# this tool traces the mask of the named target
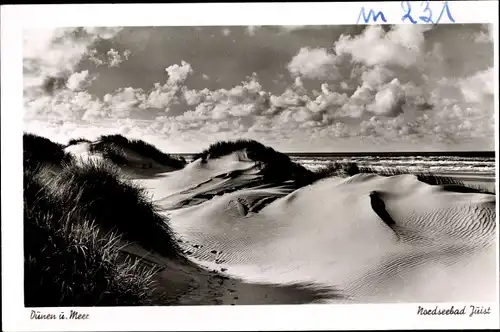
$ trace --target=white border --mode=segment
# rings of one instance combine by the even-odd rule
[[[150,26],[157,25],[186,26],[196,26],[265,25],[337,25],[342,24],[351,25],[356,23],[361,7],[383,12],[388,24],[412,24],[407,20],[402,23],[401,18],[406,13],[402,10],[400,2],[361,2],[327,3],[321,2],[299,3],[270,3],[207,3],[185,4],[134,4],[52,5],[6,6],[3,10],[8,10],[9,14],[17,18],[17,25],[27,27],[82,26]],[[492,23],[494,19],[494,13],[499,9],[495,1],[448,1],[455,23]],[[430,7],[436,18],[445,1],[431,1]],[[419,1],[415,1],[412,5],[412,14],[416,16],[425,15]],[[444,24],[450,23],[444,16],[440,23]]]
[[[92,315],[90,320],[80,322],[68,321],[29,321],[29,309],[23,308],[22,272],[23,268],[22,229],[22,164],[21,160],[22,104],[22,29],[32,27],[83,26],[142,26],[165,25],[192,26],[211,25],[291,25],[355,24],[361,7],[383,10],[388,24],[401,24],[402,11],[399,2],[365,3],[344,3],[282,3],[200,4],[54,5],[2,6],[1,16],[2,82],[1,118],[2,242],[2,319],[3,329],[11,331],[106,330],[138,331],[143,330],[208,330],[358,329],[483,328],[499,328],[498,303],[492,304],[492,314],[473,318],[453,316],[416,316],[417,304],[265,306],[223,306],[112,308],[87,308],[81,310]],[[456,23],[494,23],[494,45],[498,45],[498,3],[494,1],[460,1],[450,3]],[[495,97],[496,118],[495,147],[499,152],[498,124],[498,93]],[[495,70],[495,91],[498,91],[498,70]],[[498,67],[498,46],[493,57]],[[499,193],[499,185],[497,181],[495,192]],[[440,2],[434,2],[431,6],[439,6]],[[497,173],[499,168],[498,157],[496,163]],[[65,309],[56,308],[55,313]],[[432,308],[436,304],[426,304]]]

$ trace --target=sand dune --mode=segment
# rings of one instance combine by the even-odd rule
[[[162,164],[151,158],[146,157],[131,149],[123,146],[119,147],[120,154],[126,161],[128,165],[120,165],[121,169],[130,176],[141,176],[149,178],[158,173],[171,172],[178,168],[168,165]],[[94,142],[79,142],[68,146],[64,148],[64,152],[72,154],[76,159],[78,161],[84,161],[89,159],[94,160],[100,160],[109,158],[101,151],[93,151],[91,146],[102,143],[98,140]]]
[[[70,153],[75,157],[77,161],[81,162],[89,159],[94,160],[102,160],[103,156],[100,154],[90,152],[90,147],[91,143],[85,142],[80,142],[80,143],[69,146],[64,149],[65,152]]]
[[[354,301],[408,301],[495,300],[495,197],[491,195],[450,192],[418,181],[415,176],[407,175],[388,177],[361,174],[345,179],[328,179],[294,191],[276,188],[258,189],[244,189],[213,198],[201,204],[169,212],[173,229],[189,241],[203,245],[192,254],[197,263],[211,268],[215,265],[225,268],[228,274],[247,281],[282,284],[307,283],[339,289],[345,298]],[[371,205],[374,194],[385,204],[383,210],[392,220],[392,224],[383,221],[384,216]],[[252,212],[249,207],[269,197],[276,197],[257,212]],[[168,208],[169,200],[159,200],[158,203]],[[226,185],[223,180],[208,189]],[[185,174],[191,170],[177,171]]]
[[[441,186],[433,186],[420,182],[413,174],[387,177],[370,174],[360,174],[347,178],[328,178],[298,189],[293,182],[269,183],[259,172],[261,167],[242,150],[221,157],[195,160],[180,170],[152,174],[135,180],[149,191],[156,202],[168,216],[190,263],[163,262],[166,271],[159,274],[165,288],[171,286],[173,280],[179,280],[178,303],[189,304],[213,303],[234,304],[235,296],[244,304],[331,302],[407,302],[494,301],[496,294],[496,252],[495,195],[453,192]],[[78,153],[75,146],[71,152]]]

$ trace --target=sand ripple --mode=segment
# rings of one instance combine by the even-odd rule
[[[251,282],[283,284],[304,283],[324,287],[338,288],[347,299],[360,302],[409,301],[489,300],[496,286],[487,276],[479,291],[473,280],[482,274],[494,276],[495,260],[492,250],[495,240],[495,197],[491,195],[452,192],[422,183],[410,175],[383,177],[375,175],[362,175],[344,179],[327,179],[295,191],[275,191],[271,188],[236,191],[208,199],[199,204],[169,212],[173,227],[182,237],[184,250],[199,264]]]

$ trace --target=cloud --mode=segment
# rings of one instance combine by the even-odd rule
[[[190,74],[194,73],[190,64],[184,61],[181,61],[181,65],[175,64],[170,66],[165,69],[169,76],[168,81],[167,83],[173,85],[178,85],[184,82]]]
[[[402,112],[402,105],[404,102],[404,91],[398,79],[395,78],[375,95],[373,108],[370,110],[374,113],[378,115],[394,116]]]
[[[351,142],[356,148],[358,140],[381,144],[436,144],[459,144],[468,140],[493,141],[493,67],[486,70],[478,65],[462,72],[447,65],[454,58],[447,39],[427,42],[424,37],[425,27],[407,25],[409,27],[395,27],[386,32],[377,26],[369,26],[358,36],[342,36],[328,48],[311,46],[304,42],[298,46],[286,65],[292,78],[283,76],[279,84],[273,86],[266,74],[260,77],[255,74],[236,84],[213,86],[206,74],[196,75],[189,58],[176,64],[165,64],[165,80],[149,85],[128,84],[100,97],[93,94],[98,89],[90,84],[101,77],[91,74],[93,68],[75,68],[82,57],[93,57],[113,69],[132,55],[116,46],[98,55],[90,35],[96,31],[79,30],[61,33],[45,40],[59,47],[72,38],[86,47],[79,51],[71,50],[60,59],[70,59],[73,65],[59,64],[60,60],[44,63],[38,56],[25,59],[25,97],[25,118],[34,123],[46,122],[57,137],[82,132],[120,132],[138,137],[147,137],[170,150],[172,146],[195,151],[209,139],[253,138],[266,143],[290,149],[341,146],[342,142]],[[40,75],[48,64],[57,64],[54,75]],[[130,66],[124,66],[109,72],[129,71]],[[141,60],[134,48],[134,62]],[[89,130],[95,124],[96,130]]]
[[[419,87],[425,84],[428,80],[423,67],[429,58],[424,43],[424,32],[430,28],[423,26],[398,25],[393,27],[387,32],[380,26],[369,26],[358,36],[341,35],[330,50],[323,48],[301,48],[289,64],[288,68],[291,75],[337,83],[335,90],[345,92],[336,94],[328,93],[324,88],[328,85],[322,85],[322,93],[317,93],[321,97],[314,103],[309,101],[309,109],[323,112],[325,122],[329,123],[336,118],[346,117],[359,118],[371,114],[394,117],[406,110],[421,110],[430,106],[428,91]]]
[[[302,47],[288,65],[288,68],[291,74],[296,76],[299,75],[308,78],[325,79],[337,75],[337,71],[335,66],[337,62],[335,55],[330,53],[324,48],[318,48],[314,49],[307,47]]]
[[[184,89],[184,99],[189,106],[197,105],[194,111],[185,112],[182,116],[177,117],[178,120],[186,119],[192,121],[194,117],[199,117],[203,119],[207,117],[218,120],[225,119],[232,117],[243,117],[262,113],[266,109],[268,102],[268,94],[263,91],[256,74],[239,84],[228,90],[224,89],[212,90],[205,89],[200,91]]]
[[[229,36],[231,34],[231,30],[229,28],[226,28],[222,29],[222,34],[225,36]]]
[[[126,49],[123,53],[123,59],[122,57],[116,50],[112,49],[111,49],[107,52],[108,60],[108,66],[111,67],[118,67],[123,61],[128,60],[129,55],[130,57],[131,51]]]
[[[88,70],[85,70],[80,72],[76,72],[70,75],[68,79],[67,78],[66,86],[69,90],[76,91],[81,91],[87,89],[90,85],[92,81],[96,79],[95,75],[94,77],[90,76]]]
[[[25,120],[42,119],[50,121],[56,119],[67,121],[79,121],[84,115],[88,113],[92,114],[96,113],[101,114],[103,109],[103,104],[87,92],[83,91],[77,91],[65,90],[53,96],[44,96],[31,101],[25,101],[25,112],[24,114]],[[109,114],[105,114],[104,116],[109,116]]]
[[[481,103],[485,101],[485,99],[490,98],[492,99],[494,94],[493,87],[494,89],[494,76],[493,67],[483,71],[480,71],[471,76],[464,79],[459,80],[458,85],[462,93],[464,98],[467,102],[474,103]]]
[[[159,83],[154,84],[153,88],[145,98],[142,107],[145,108],[150,108],[163,109],[167,112],[169,111],[171,106],[180,102],[180,96],[183,89],[184,83],[193,72],[191,65],[185,61],[181,61],[181,65],[175,64],[164,69],[168,73],[168,78],[166,83],[162,85]]]
[[[337,55],[351,55],[353,60],[371,66],[384,64],[395,64],[407,68],[414,65],[419,61],[425,39],[423,33],[431,28],[424,25],[394,25],[390,31],[385,32],[381,26],[375,25],[371,25],[366,28],[362,34],[354,37],[347,35],[342,35],[335,44],[334,48]]]
[[[191,106],[199,104],[204,100],[210,95],[210,90],[206,89],[206,88],[202,90],[197,90],[193,89],[191,90],[184,87],[182,91],[183,91],[183,96],[188,106]]]
[[[175,85],[171,85],[167,83],[163,86],[158,83],[155,83],[154,88],[149,94],[145,102],[145,107],[163,109],[168,112],[169,107],[173,104],[178,102],[177,92],[180,91],[179,87]]]
[[[45,93],[51,95],[60,90],[65,88],[67,83],[67,73],[63,73],[59,76],[48,76],[43,78],[43,81],[41,85],[41,90]]]
[[[135,89],[131,87],[127,87],[116,91],[112,94],[107,94],[103,97],[104,107],[109,110],[107,112],[113,115],[113,117],[128,117],[131,111],[140,108],[145,108],[146,97],[142,89]]]
[[[25,77],[35,76],[44,78],[47,77],[59,77],[64,72],[72,72],[77,63],[85,56],[90,46],[99,39],[109,39],[116,35],[122,28],[74,28],[38,29],[26,30],[23,33],[23,64]]]
[[[118,67],[122,63],[127,60],[128,60],[132,53],[130,50],[126,49],[121,54],[113,48],[112,48],[104,54],[100,54],[96,49],[92,49],[87,52],[86,55],[89,61],[93,62],[97,68],[106,64],[109,68],[114,67]]]

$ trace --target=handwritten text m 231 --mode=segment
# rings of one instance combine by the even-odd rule
[[[445,15],[451,23],[455,23],[455,19],[452,16],[448,1],[440,2],[422,1],[418,2],[410,1],[402,1],[401,6],[402,12],[401,21],[405,23],[409,22],[413,24],[421,23],[432,24],[439,24]],[[387,19],[382,11],[377,11],[372,8],[367,13],[365,7],[362,7],[356,22],[357,24],[362,23],[369,23],[370,21],[377,23],[379,19],[383,22],[387,24]],[[437,19],[435,13],[438,13]],[[431,5],[432,2],[435,5]],[[434,8],[435,12],[432,12]]]

